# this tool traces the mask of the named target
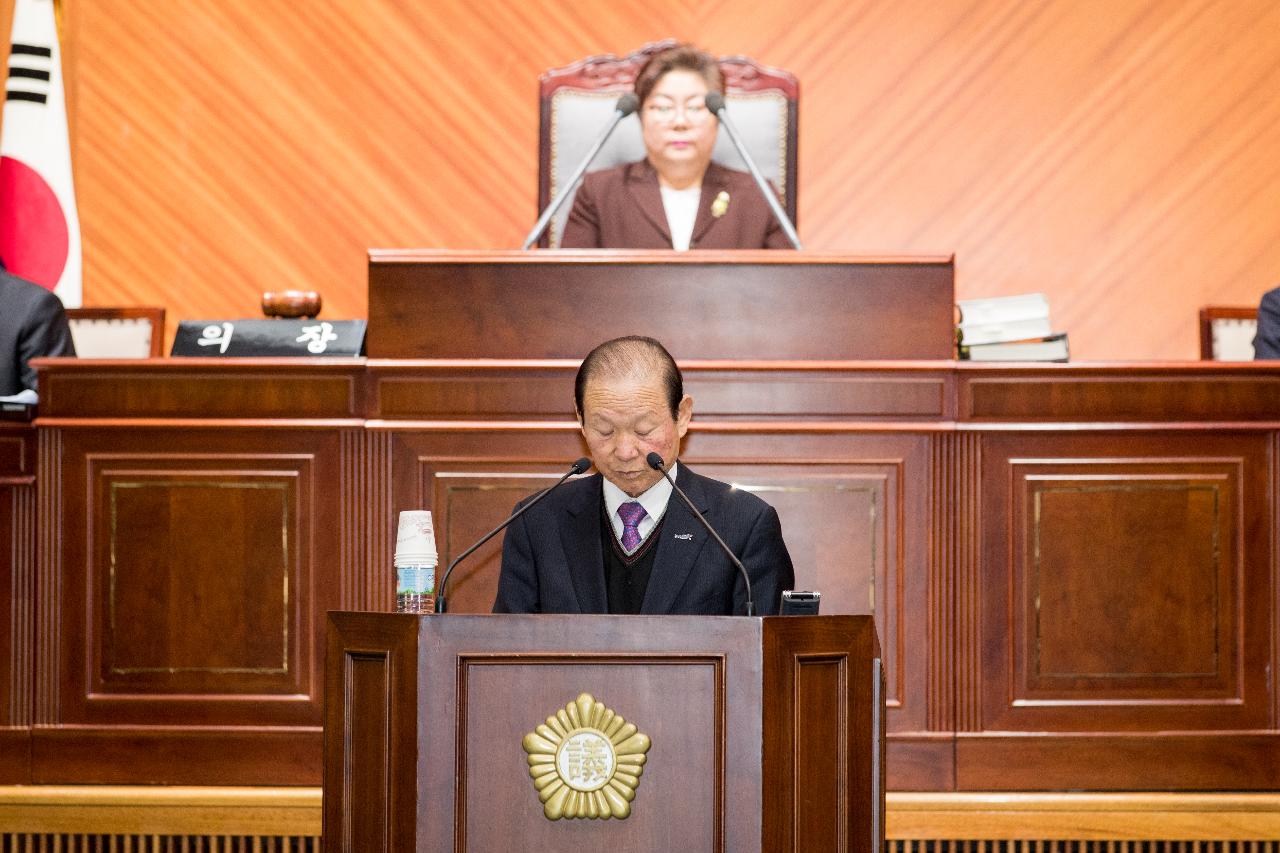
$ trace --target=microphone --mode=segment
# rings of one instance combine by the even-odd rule
[[[451,562],[441,580],[436,601],[436,613],[447,613],[445,589],[450,574],[458,564],[540,501],[547,495],[561,485],[570,477],[582,473],[591,467],[591,462],[586,456],[575,461],[570,468],[556,483],[544,490],[523,506],[498,526],[485,535]]]
[[[640,102],[635,94],[630,92],[621,96],[616,103],[614,114],[582,161],[565,183],[561,190],[542,213],[522,245],[520,250],[528,250],[540,237],[552,218],[574,190],[588,167],[595,158],[620,121],[637,110]]]
[[[661,455],[656,452],[651,452],[647,455],[646,460],[650,467],[659,471],[718,544],[740,572],[746,585],[746,616],[755,616],[755,613],[750,578],[744,566],[738,558],[670,476],[666,469]]]
[[[728,131],[731,141],[741,156],[768,204],[781,225],[788,239],[796,250],[803,249],[793,224],[749,153],[736,128],[728,117],[723,94],[712,92],[706,95],[705,104],[717,117],[721,125]]]

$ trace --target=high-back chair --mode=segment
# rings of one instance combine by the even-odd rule
[[[77,356],[84,358],[139,358],[158,357],[163,354],[165,323],[165,309],[158,307],[99,307],[95,308],[73,308],[66,311]]]
[[[1257,330],[1257,308],[1226,306],[1208,306],[1200,308],[1200,342],[1202,359],[1222,361],[1249,361],[1254,359],[1253,341]]]
[[[677,46],[677,41],[669,40],[650,44],[622,58],[612,55],[592,56],[561,68],[549,70],[540,77],[539,170],[538,207],[541,212],[571,174],[612,115],[618,96],[631,90],[639,70],[652,54]],[[797,174],[798,80],[791,73],[762,65],[746,57],[732,56],[719,59],[726,86],[726,110],[764,176],[773,183],[788,214],[794,223],[797,210]],[[589,169],[594,171],[645,158],[637,114],[624,118]],[[719,133],[712,159],[725,167],[747,170],[726,132]],[[569,198],[552,220],[538,245],[557,248],[573,201]]]

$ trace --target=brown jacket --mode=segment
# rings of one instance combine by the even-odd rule
[[[577,192],[561,242],[561,248],[609,248],[672,249],[672,243],[655,168],[646,160],[588,174]],[[731,249],[790,248],[790,243],[750,175],[711,163],[705,173],[690,248]],[[722,192],[728,194],[728,202],[719,218],[713,214],[713,205]]]

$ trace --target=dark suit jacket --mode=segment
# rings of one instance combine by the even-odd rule
[[[655,168],[646,160],[588,174],[577,192],[560,244],[564,248],[609,248],[672,249],[672,242]],[[750,175],[711,163],[704,175],[698,210],[689,248],[728,249],[792,248],[784,232]],[[729,194],[729,205],[722,216],[714,217],[711,206],[722,191]]]
[[[36,373],[28,364],[30,359],[43,356],[76,355],[62,302],[52,293],[44,288],[0,270],[0,396],[13,395],[25,389],[36,389]]]
[[[1280,359],[1280,288],[1276,288],[1265,293],[1262,298],[1258,309],[1256,334],[1254,339],[1255,359]]]
[[[499,586],[493,609],[496,613],[607,613],[602,534],[602,476],[597,474],[564,485],[510,525],[505,536]],[[676,493],[672,494],[660,530],[655,561],[641,610],[645,614],[735,615],[745,613],[745,586],[738,571]],[[793,566],[782,537],[777,511],[755,495],[699,475],[680,464],[676,481],[743,563],[750,577],[757,615],[777,614],[782,590],[794,587]]]

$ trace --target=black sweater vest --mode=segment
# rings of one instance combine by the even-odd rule
[[[602,499],[601,506],[602,539],[608,610],[610,614],[640,614],[657,551],[657,545],[662,527],[661,518],[636,552],[630,556],[626,555],[616,537]]]

